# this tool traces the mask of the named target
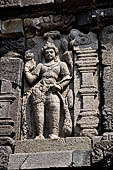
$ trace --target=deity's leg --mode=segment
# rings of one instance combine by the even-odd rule
[[[36,131],[36,138],[34,139],[43,139],[44,138],[43,134],[44,122],[44,104],[42,101],[41,103],[35,104],[34,107],[34,115],[35,119]]]
[[[60,113],[60,101],[57,95],[51,95],[50,98],[50,102],[48,106],[48,110],[49,122],[49,138],[53,139],[58,138],[60,137],[58,137],[59,135],[59,127]]]

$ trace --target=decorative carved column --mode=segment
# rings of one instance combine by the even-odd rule
[[[0,93],[0,136],[3,137],[1,136],[6,136],[13,137],[15,133],[13,126],[14,126],[14,122],[11,118],[9,114],[10,108],[10,106],[14,99],[16,98],[13,94],[9,93]]]
[[[7,170],[9,158],[9,156],[12,152],[13,154],[14,144],[13,138],[15,134],[14,126],[14,122],[10,116],[10,108],[11,104],[16,98],[12,92],[11,91],[7,92],[7,91],[9,88],[11,84],[11,82],[9,81],[3,81],[5,80],[1,81],[1,85],[0,100],[0,168],[1,168],[5,170]],[[6,91],[6,92],[4,91],[5,89]]]
[[[98,167],[109,170],[112,169],[113,165],[113,42],[112,44],[113,38],[113,25],[109,25],[111,26],[104,27],[101,32],[99,36],[100,44],[101,55],[100,56],[102,60],[101,67],[101,85],[102,85],[101,89],[102,95],[101,93],[101,98],[102,116],[102,130],[103,134],[101,140],[98,142],[96,142],[93,148],[92,157],[92,163],[96,168]]]
[[[98,129],[97,131],[99,121],[98,114],[99,114],[98,107],[99,104],[98,99],[98,65],[97,67],[98,61],[98,51],[97,53],[98,47],[98,43],[96,35],[91,32],[88,34],[84,34],[80,32],[77,30],[72,30],[70,33],[71,40],[70,44],[73,46],[74,56],[74,63],[75,67],[74,72],[74,84],[75,88],[74,88],[76,96],[75,97],[75,107],[74,112],[76,120],[77,126],[80,127],[80,135],[92,137],[93,136],[98,135]],[[79,87],[77,90],[76,86],[76,84],[79,80]]]
[[[17,118],[16,115],[18,115],[17,109],[21,110],[20,109],[22,108],[17,108],[17,101],[19,105],[19,102],[18,95],[20,92],[19,88],[17,88],[16,84],[22,85],[21,84],[21,80],[20,78],[22,74],[22,60],[18,58],[16,58],[19,54],[12,52],[8,53],[8,54],[1,58],[0,65],[1,65],[0,70],[0,166],[3,169],[7,170],[9,158],[9,155],[14,152],[14,139],[16,132],[18,132],[20,128],[20,126],[17,130],[17,127],[16,120],[19,120],[19,115]],[[14,109],[12,111],[12,108],[16,108]],[[18,124],[20,125],[19,121]],[[16,127],[15,125],[16,123]]]

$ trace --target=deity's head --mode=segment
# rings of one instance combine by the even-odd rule
[[[31,60],[34,58],[34,53],[29,50],[28,49],[25,53],[25,59],[26,61]]]
[[[59,56],[59,52],[57,47],[56,47],[54,43],[50,42],[47,42],[43,47],[41,51],[43,56],[46,58],[44,59],[50,60],[54,59],[54,61],[58,61]]]

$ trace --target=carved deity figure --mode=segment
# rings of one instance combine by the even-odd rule
[[[43,139],[44,137],[44,112],[46,111],[48,116],[49,130],[48,138],[52,139],[56,139],[59,138],[59,130],[60,112],[62,96],[63,91],[69,83],[71,78],[69,70],[66,63],[59,60],[59,53],[58,49],[53,42],[47,42],[43,47],[41,51],[42,55],[43,59],[44,58],[43,62],[38,64],[34,70],[35,71],[30,72],[29,67],[28,68],[26,64],[25,67],[25,75],[27,82],[32,86],[32,94],[31,94],[35,118],[36,130],[36,139]]]
[[[22,113],[23,113],[22,116],[22,139],[27,139],[29,135],[32,136],[32,133],[31,126],[27,125],[31,123],[28,122],[31,122],[31,116],[28,111],[28,110],[31,111],[31,109],[28,103],[30,103],[30,98],[32,91],[32,89],[27,82],[25,78],[24,81],[24,93],[23,98]],[[28,71],[31,72],[35,69],[36,65],[36,61],[34,59],[34,53],[29,50],[27,51],[26,51],[25,55],[25,59],[26,65],[25,63],[26,67],[30,70]]]

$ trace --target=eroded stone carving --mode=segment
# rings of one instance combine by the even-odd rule
[[[49,133],[48,137],[52,139],[58,138],[60,132],[59,131],[60,111],[61,103],[62,103],[65,114],[64,127],[62,128],[63,130],[64,136],[67,135],[65,134],[70,135],[72,131],[72,123],[70,119],[70,115],[68,107],[68,103],[65,101],[68,99],[63,97],[62,93],[64,90],[68,85],[71,79],[69,70],[66,63],[61,61],[60,61],[58,48],[57,48],[53,42],[48,41],[42,48],[41,52],[43,60],[41,64],[40,62],[32,72],[31,71],[32,64],[30,64],[26,63],[25,68],[25,75],[27,82],[28,80],[29,85],[33,86],[32,89],[31,93],[33,108],[35,118],[36,130],[36,139],[40,139],[39,138],[43,139],[44,137],[44,131],[43,133],[44,127],[44,112],[45,110],[48,118],[49,132]]]
[[[7,170],[9,158],[9,154],[11,153],[11,148],[8,146],[0,146],[0,169],[4,169]]]
[[[75,63],[74,70],[74,80],[75,88],[74,86],[75,101],[74,105],[75,111],[74,115],[75,119],[75,135],[79,134],[79,135],[92,137],[93,136],[98,135],[98,131],[97,130],[99,121],[98,114],[98,71],[97,73],[98,56],[97,51],[98,47],[98,43],[96,35],[94,33],[90,32],[88,34],[84,34],[78,30],[74,29],[72,30],[71,30],[69,35],[70,45],[73,49],[74,53],[74,65]]]
[[[21,38],[15,39],[10,39],[12,38],[6,39],[4,39],[0,41],[0,47],[1,55],[7,54],[7,53],[11,51],[21,54],[23,54],[25,49],[25,40],[22,36]]]
[[[27,120],[31,119],[31,115],[27,114],[27,112],[29,109],[31,113],[32,111],[30,102],[31,98],[30,100],[32,90],[31,89],[31,88],[27,82],[26,83],[26,78],[24,81],[24,94],[23,98],[22,111],[23,114],[22,115],[22,137],[23,135],[22,139],[27,139],[28,136],[32,136],[32,131],[31,126],[28,125],[28,121]],[[25,55],[26,67],[28,67],[30,72],[31,72],[35,69],[36,65],[36,61],[34,59],[34,53],[29,50],[27,51],[26,51]]]
[[[113,45],[112,41],[113,37],[113,25],[109,25],[111,26],[104,27],[100,33],[99,37],[100,39],[101,55],[100,57],[102,58],[101,75],[101,81],[102,79],[101,86],[101,91],[104,93],[101,93],[102,97],[101,96],[102,108],[102,122],[103,126],[102,127],[104,132],[112,132],[113,130],[113,112],[112,114],[113,106],[113,56]]]
[[[103,127],[102,127],[105,133],[106,132],[112,132],[113,130],[113,114],[111,108],[108,108],[104,106],[102,114],[102,119],[103,117],[102,121],[103,119],[102,123],[103,121]]]
[[[107,132],[105,133],[104,133],[100,141],[95,144],[93,148],[92,155],[92,164],[96,167],[104,168],[105,169],[109,169],[107,170],[111,169],[111,168],[113,165],[113,133],[111,132]]]
[[[16,4],[16,5],[20,3],[20,0],[1,0],[0,2],[0,6],[11,6],[15,4]]]
[[[38,47],[43,49],[43,46],[46,41],[51,42],[55,42],[60,50],[60,58],[58,55],[59,61],[63,61],[68,66],[68,70],[70,74],[70,76],[74,78],[74,80],[70,80],[71,83],[68,83],[67,87],[63,93],[57,94],[58,95],[60,100],[63,104],[64,109],[68,116],[67,120],[71,119],[70,118],[69,110],[71,110],[71,118],[73,122],[74,126],[74,135],[77,136],[87,136],[91,137],[97,135],[98,135],[98,130],[97,130],[99,122],[98,114],[99,116],[98,107],[99,102],[98,99],[98,66],[97,68],[98,60],[98,53],[97,55],[98,43],[97,38],[95,34],[91,32],[87,34],[82,33],[78,30],[73,29],[68,36],[61,35],[59,31],[50,31],[46,33],[44,33],[43,37],[43,41],[39,36],[38,39],[34,38],[33,41],[35,40],[35,45],[37,40],[38,44],[37,48]],[[40,58],[40,56],[38,52],[39,57],[37,61],[38,64],[40,62],[44,64],[46,62],[42,54]],[[66,131],[67,127],[66,126],[67,122],[63,121],[63,125],[66,125],[60,129],[64,130],[66,134],[67,132]],[[45,98],[47,88],[41,97],[42,99],[43,97],[43,102],[45,101],[44,96]],[[32,51],[33,51],[37,50],[36,49],[36,45],[34,49],[30,42],[29,47],[30,48],[31,46]],[[74,55],[74,69],[73,66],[73,53]],[[31,95],[32,97],[31,92],[28,100],[28,104],[29,102]],[[32,68],[30,74],[34,74],[32,70]],[[30,86],[31,91],[33,90],[33,86],[32,84],[32,89]],[[46,119],[48,125],[49,120]],[[70,130],[72,128],[68,126]],[[67,136],[63,134],[64,135],[59,135],[62,136]],[[74,99],[73,94],[73,92],[75,97]],[[26,65],[27,67],[27,63],[26,61]],[[73,108],[74,106],[74,110],[73,112]],[[67,105],[64,104],[67,103]],[[54,61],[53,64],[54,66]],[[58,79],[60,78],[59,76]],[[29,127],[32,125],[28,126]]]
[[[27,37],[35,33],[38,35],[42,35],[46,32],[54,30],[59,30],[59,31],[64,33],[65,31],[66,33],[69,32],[72,28],[72,26],[75,22],[75,17],[72,15],[68,16],[70,15],[65,16],[67,15],[59,15],[53,16],[55,15],[48,15],[50,16],[37,18],[32,19],[28,18],[24,20],[24,23],[26,35]]]

